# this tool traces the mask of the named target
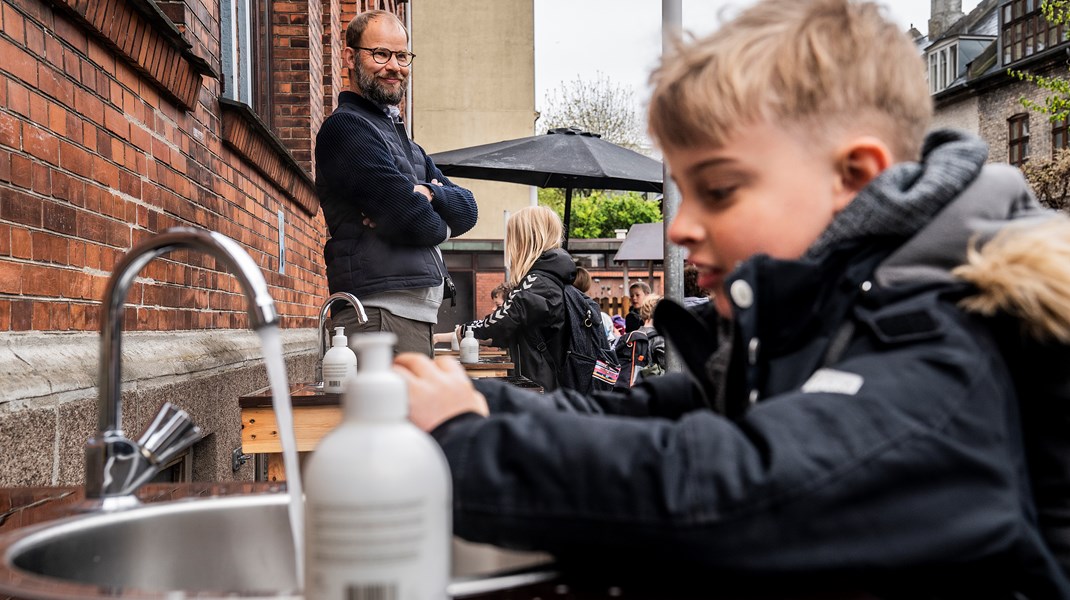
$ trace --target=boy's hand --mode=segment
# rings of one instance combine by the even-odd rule
[[[484,396],[475,390],[464,368],[454,357],[438,357],[433,361],[424,355],[416,353],[401,353],[394,360],[395,371],[407,380],[409,395],[409,419],[421,429],[428,432],[442,423],[462,413],[473,412],[485,416],[490,413]]]

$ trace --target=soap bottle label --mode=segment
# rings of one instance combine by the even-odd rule
[[[344,381],[351,371],[351,369],[348,365],[339,363],[333,364],[323,364],[324,391],[329,392],[341,393],[343,390],[343,385]]]

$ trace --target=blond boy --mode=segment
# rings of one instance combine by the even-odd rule
[[[1065,430],[1050,423],[1070,423],[1068,399],[1047,397],[1069,389],[1065,368],[1037,371],[1034,360],[1064,359],[1070,335],[1070,248],[1065,220],[1041,213],[1016,169],[986,164],[986,147],[968,135],[944,130],[925,136],[932,108],[914,44],[874,4],[836,0],[768,0],[757,4],[715,33],[668,56],[654,75],[649,125],[681,192],[682,203],[668,234],[699,268],[699,286],[714,290],[713,308],[696,315],[666,301],[657,310],[657,325],[680,352],[690,372],[651,379],[625,393],[584,398],[566,392],[537,396],[488,382],[473,388],[456,365],[401,356],[397,366],[410,380],[412,419],[439,440],[454,470],[456,533],[475,541],[550,551],[568,568],[683,577],[718,573],[704,582],[711,594],[729,582],[766,589],[857,591],[908,598],[1067,598],[1070,588],[1060,560],[1070,565]]]

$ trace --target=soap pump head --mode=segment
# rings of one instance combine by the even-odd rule
[[[405,381],[392,368],[394,355],[393,349],[398,337],[391,332],[366,333],[355,337],[354,346],[358,355],[358,371],[347,386],[345,394],[346,411],[362,419],[387,421],[404,420],[408,413],[408,392]]]
[[[464,337],[468,339],[474,339],[474,332],[472,328],[466,328],[465,335]]]
[[[335,327],[335,334],[332,339],[332,347],[347,347],[347,338],[345,335],[345,327]]]

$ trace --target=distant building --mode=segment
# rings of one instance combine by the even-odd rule
[[[989,144],[989,160],[1020,165],[1031,157],[1050,158],[1056,150],[1070,146],[1065,120],[1053,122],[1044,114],[1030,111],[1021,104],[1020,98],[1025,97],[1042,104],[1050,92],[1008,75],[1008,68],[1045,76],[1068,76],[1067,61],[1069,45],[1066,36],[1066,27],[1049,25],[1041,11],[1041,0],[982,0],[968,15],[961,12],[961,0],[932,0],[928,36],[916,37],[926,62],[928,79],[936,110],[933,127],[954,127],[974,132]]]

